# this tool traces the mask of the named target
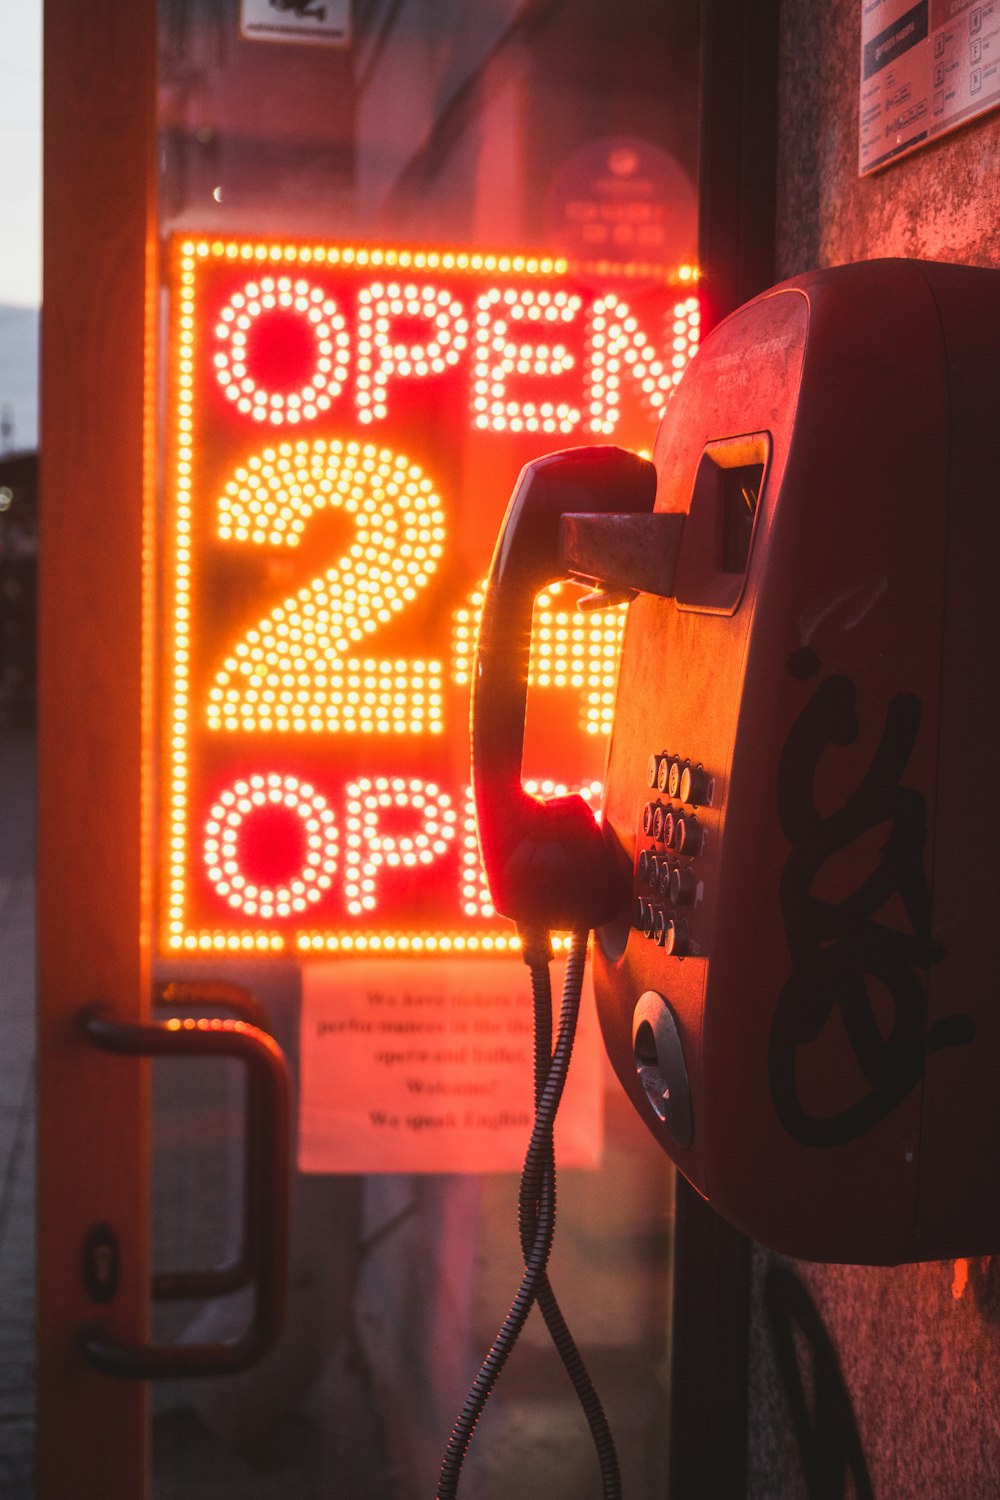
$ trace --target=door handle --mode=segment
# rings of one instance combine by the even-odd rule
[[[183,1016],[142,1024],[120,1021],[106,1008],[95,1004],[80,1015],[84,1033],[93,1044],[118,1055],[136,1057],[230,1057],[243,1062],[247,1075],[246,1163],[243,1244],[240,1258],[220,1268],[160,1274],[151,1279],[154,1299],[220,1295],[253,1281],[255,1309],[248,1329],[236,1339],[225,1343],[181,1345],[127,1344],[112,1339],[103,1323],[92,1323],[80,1330],[79,1345],[88,1362],[109,1373],[135,1378],[180,1377],[233,1373],[255,1362],[273,1345],[283,1325],[287,1296],[290,1117],[290,1090],[287,1065],[278,1044],[260,1027],[247,1020]],[[249,997],[233,985],[167,985],[158,998],[170,1006],[181,1004],[221,1005],[263,1018]]]
[[[216,1008],[232,1012],[235,1017],[266,1034],[270,1034],[270,1024],[264,1007],[243,987],[226,981],[200,980],[196,981],[171,981],[157,985],[154,992],[154,1005],[161,1010]],[[205,1269],[154,1273],[150,1292],[154,1300],[176,1300],[219,1297],[237,1291],[254,1281],[254,1270],[248,1255],[248,1236],[245,1225],[238,1255],[224,1264]],[[249,1128],[250,1112],[248,1097],[248,1127],[244,1133],[244,1184],[250,1183],[253,1177],[255,1146],[253,1131]]]

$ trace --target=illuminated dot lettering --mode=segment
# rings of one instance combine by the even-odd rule
[[[267,244],[256,240],[240,242],[202,240],[181,242],[181,251],[186,261],[232,259],[279,262],[283,261],[301,264],[309,262],[379,267],[388,266],[409,269],[528,275],[563,276],[567,272],[567,261],[561,257],[516,256],[442,249],[409,249],[396,247],[283,244]]]
[[[193,252],[189,247],[179,273],[179,329],[176,362],[178,374],[176,491],[174,526],[174,612],[172,625],[173,697],[170,709],[171,757],[171,795],[168,821],[171,835],[167,896],[167,945],[175,949],[185,942],[183,912],[186,889],[187,809],[190,770],[187,743],[187,733],[190,698],[190,624],[192,532],[192,434],[194,425],[193,368],[195,278]]]
[[[624,605],[597,611],[585,611],[569,606],[553,606],[564,586],[558,583],[539,594],[535,602],[529,660],[529,687],[571,689],[580,693],[582,706],[580,726],[588,735],[610,733],[614,713],[615,691],[626,609]],[[466,604],[452,614],[453,673],[456,683],[471,684],[475,644],[483,598],[482,588],[471,595]]]
[[[343,387],[348,370],[349,338],[346,322],[334,301],[320,288],[300,278],[264,276],[233,293],[221,312],[214,332],[218,346],[214,361],[218,380],[227,397],[244,414],[256,421],[278,425],[311,420],[330,406]],[[275,380],[277,359],[271,358],[272,387],[252,373],[252,335],[261,333],[266,318],[271,322],[274,353],[279,354],[290,344],[297,353],[295,332],[306,335],[308,373],[295,379],[294,363],[284,382]]]
[[[581,410],[566,400],[513,400],[508,392],[511,376],[559,377],[572,368],[576,358],[564,344],[539,341],[536,334],[547,326],[570,325],[579,317],[583,299],[564,291],[521,291],[493,289],[482,294],[477,301],[474,378],[473,383],[473,420],[478,429],[515,432],[569,432],[581,423]]]
[[[450,292],[427,285],[375,283],[359,292],[358,313],[356,399],[359,420],[367,423],[387,417],[386,394],[390,377],[423,377],[441,373],[448,367],[457,363],[468,342],[468,322],[462,305]],[[429,336],[421,343],[393,337],[393,321],[419,319],[431,326]]]
[[[165,455],[162,755],[163,795],[159,800],[160,942],[165,950],[195,959],[278,954],[357,956],[499,954],[518,950],[518,935],[494,912],[480,858],[464,756],[443,730],[462,740],[481,597],[455,585],[489,555],[504,493],[525,459],[568,443],[609,440],[643,445],[699,342],[698,267],[628,264],[602,287],[596,262],[578,283],[560,259],[459,250],[294,241],[290,238],[180,234],[165,259],[170,285]],[[593,768],[611,721],[624,607],[583,613],[576,607],[577,585],[549,586],[537,600],[527,669],[533,694],[530,760],[552,771]],[[561,795],[566,787],[549,780],[527,785],[538,796]],[[588,784],[582,792],[596,809],[600,790]]]
[[[453,955],[472,953],[497,954],[517,952],[521,946],[520,938],[515,934],[505,932],[467,933],[440,933],[370,932],[363,931],[356,933],[300,933],[296,940],[298,949],[305,953],[323,952],[345,954],[370,953],[399,953]],[[568,935],[552,934],[552,946],[555,953],[568,951],[571,939]]]
[[[496,914],[490,898],[488,885],[482,863],[477,833],[473,787],[469,786],[465,790],[465,812],[462,841],[461,889],[460,893],[463,913],[466,917],[473,918],[492,919]]]
[[[699,346],[701,314],[699,300],[692,296],[676,304],[674,310],[672,351],[671,362],[675,384]]]
[[[336,868],[337,838],[334,816],[325,799],[310,786],[293,776],[253,775],[223,791],[212,808],[205,826],[204,857],[208,877],[218,896],[247,916],[264,920],[294,916],[322,898],[330,886]],[[279,884],[261,884],[246,875],[240,855],[240,837],[244,827],[261,809],[283,809],[301,821],[305,852],[299,870]]]
[[[346,799],[345,905],[353,916],[377,908],[377,876],[382,869],[411,869],[432,863],[446,853],[455,839],[457,816],[449,796],[434,784],[413,778],[379,778],[358,780],[348,785]],[[384,831],[384,814],[389,808],[417,812],[420,826],[412,833]]]
[[[699,315],[697,299],[692,297],[676,305],[674,311],[672,357],[666,362],[661,358],[626,303],[613,294],[597,300],[592,310],[588,373],[589,424],[593,432],[607,435],[614,432],[620,419],[620,391],[622,376],[627,371],[636,383],[654,415],[661,416],[669,393],[697,345]]]
[[[295,547],[312,514],[319,508],[338,505],[354,518],[356,529],[350,548],[337,563],[278,606],[239,641],[216,674],[208,701],[207,720],[210,729],[229,731],[388,733],[442,732],[442,670],[437,661],[360,659],[347,653],[406,607],[428,583],[444,551],[444,515],[429,479],[405,458],[374,446],[319,440],[284,444],[264,450],[234,472],[218,502],[218,537],[259,546]]]

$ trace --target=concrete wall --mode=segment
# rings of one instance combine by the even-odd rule
[[[750,1382],[749,1496],[754,1500],[867,1500],[978,1500],[1000,1495],[1000,1258],[882,1269],[804,1265],[759,1250],[755,1253]],[[890,254],[1000,267],[1000,111],[862,180],[857,175],[858,95],[861,0],[786,0],[782,7],[778,221],[775,280],[812,268]]]

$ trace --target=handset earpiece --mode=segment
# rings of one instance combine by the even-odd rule
[[[521,779],[532,615],[537,592],[568,572],[560,561],[560,521],[566,513],[610,514],[651,512],[655,498],[656,472],[652,462],[634,453],[610,445],[563,450],[531,463],[522,470],[499,535],[487,583],[474,665],[472,700],[472,773],[480,846],[495,910],[522,925],[558,930],[599,925],[615,916],[627,897],[615,859],[590,808],[579,794],[545,800],[525,792]]]

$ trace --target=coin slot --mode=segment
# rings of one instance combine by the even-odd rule
[[[640,998],[633,1015],[633,1054],[639,1081],[656,1117],[680,1146],[690,1147],[693,1132],[690,1089],[676,1021],[667,1002],[656,991],[646,991]]]

